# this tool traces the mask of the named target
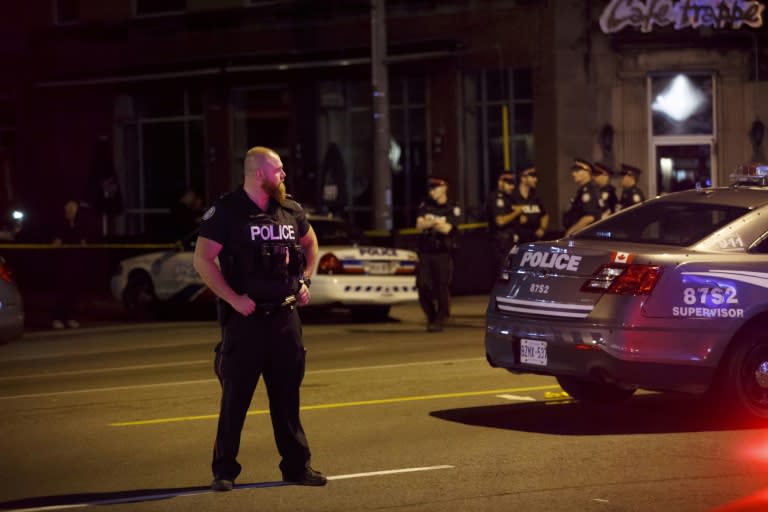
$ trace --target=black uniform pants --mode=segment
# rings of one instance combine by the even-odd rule
[[[419,256],[417,271],[417,286],[420,304],[426,316],[429,323],[441,322],[450,315],[450,287],[452,276],[452,255],[448,252],[421,252]]]
[[[306,437],[299,418],[300,394],[299,390],[305,371],[305,354],[298,312],[292,309],[285,309],[269,315],[257,312],[246,318],[234,312],[224,327],[222,342],[218,348],[215,363],[215,370],[222,387],[222,393],[217,433],[213,453],[212,469],[214,477],[233,480],[240,474],[241,466],[237,460],[243,426],[259,377],[263,375],[268,396],[270,413],[276,445],[281,456],[280,469],[285,473],[301,473],[308,464],[311,456]]]
[[[499,271],[504,263],[509,252],[515,244],[511,238],[504,237],[506,238],[497,237],[497,238],[492,239],[492,254],[494,269],[495,273]]]

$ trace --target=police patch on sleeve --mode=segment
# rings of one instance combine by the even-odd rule
[[[632,198],[633,202],[633,203],[637,203],[641,202],[641,198],[639,194],[634,194]]]
[[[458,216],[457,217],[461,215],[461,212],[460,207],[456,206],[453,208],[453,212],[454,216]]]
[[[211,206],[203,215],[202,218],[204,221],[209,219],[214,215],[216,208],[215,210],[215,206]]]
[[[496,206],[501,208],[502,207],[504,206],[504,200],[502,198],[498,198],[496,202]]]
[[[590,201],[591,199],[591,197],[589,193],[584,193],[582,196],[582,202],[586,203]]]

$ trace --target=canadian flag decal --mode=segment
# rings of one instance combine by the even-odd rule
[[[634,254],[626,252],[616,251],[612,251],[611,256],[611,263],[622,263],[627,264],[631,263],[634,258]]]

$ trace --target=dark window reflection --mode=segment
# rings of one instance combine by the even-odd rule
[[[711,153],[710,144],[695,145],[657,146],[657,155],[656,160],[658,193],[672,192],[694,188],[698,184],[704,187],[712,187],[711,170]]]

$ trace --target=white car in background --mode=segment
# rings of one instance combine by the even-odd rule
[[[362,231],[339,219],[310,215],[310,221],[318,237],[319,251],[316,267],[309,272],[312,282],[312,306],[342,306],[350,308],[355,315],[385,320],[392,305],[418,300],[415,280],[417,255],[414,251],[367,244]],[[127,312],[135,318],[150,318],[161,303],[174,302],[188,303],[211,302],[215,298],[194,270],[192,260],[195,235],[183,250],[172,250],[145,254],[122,260],[119,269],[111,280],[111,290],[114,297],[122,302]]]

